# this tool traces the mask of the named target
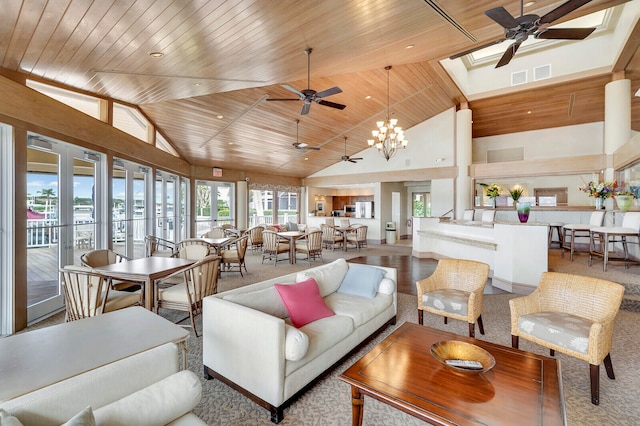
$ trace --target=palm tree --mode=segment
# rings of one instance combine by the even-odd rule
[[[38,192],[43,196],[46,197],[45,209],[45,213],[49,213],[49,207],[51,199],[56,197],[56,195],[53,189],[49,188],[50,189],[43,189]]]

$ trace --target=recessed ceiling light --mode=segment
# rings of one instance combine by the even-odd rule
[[[160,52],[151,52],[149,55],[155,58],[160,58],[164,56],[164,53]]]
[[[199,83],[194,83],[194,86],[198,87],[202,85],[202,83],[197,82]]]
[[[218,119],[223,119],[224,117],[224,116],[220,114],[216,116]]]
[[[416,47],[414,46],[416,45],[411,44],[408,45],[404,48],[409,49]]]
[[[525,2],[523,6],[525,7],[529,7],[534,5],[537,2],[533,1],[527,1],[529,2]]]
[[[228,145],[234,145],[234,142],[229,142]]]
[[[531,114],[533,112],[529,110],[528,112],[527,110],[527,114]]]
[[[364,98],[367,100],[371,99],[371,97],[372,96],[368,95]]]
[[[308,157],[304,157],[305,162],[307,159],[308,161]]]

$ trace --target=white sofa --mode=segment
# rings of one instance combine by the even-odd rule
[[[191,411],[201,400],[202,389],[200,380],[193,372],[179,369],[179,349],[175,343],[168,343],[134,355],[5,401],[0,401],[0,408],[26,426],[33,425],[41,426],[60,425],[68,421],[86,408],[90,406],[97,425],[207,425]],[[89,424],[72,422],[68,424]]]
[[[319,379],[328,370],[344,358],[376,332],[395,322],[397,311],[396,268],[374,267],[383,271],[384,277],[369,298],[344,293],[339,287],[351,266],[353,273],[358,269],[341,258],[334,262],[207,297],[203,303],[203,360],[205,377],[219,379],[271,411],[271,420],[275,423],[282,421],[284,408]],[[335,315],[317,320],[296,329],[287,316],[287,311],[274,285],[300,282],[309,277],[314,277],[326,305]]]

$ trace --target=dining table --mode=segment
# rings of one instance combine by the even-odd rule
[[[347,234],[351,232],[355,232],[355,228],[354,228],[350,226],[346,227],[340,226],[333,226],[334,230],[341,234],[341,235],[343,239],[343,245],[344,251],[347,251]]]
[[[163,278],[194,263],[194,260],[187,259],[176,257],[154,257],[156,256],[134,259],[129,261],[116,263],[93,268],[95,272],[107,278],[138,282],[143,283],[144,301],[144,307],[149,310],[153,310],[154,300],[154,285],[156,280]]]
[[[220,255],[222,248],[230,242],[236,238],[231,237],[215,238],[209,238],[203,237],[199,239],[207,243],[211,247],[215,249],[217,255]]]
[[[305,233],[300,231],[283,231],[277,233],[278,236],[287,239],[289,243],[290,252],[289,256],[290,264],[294,264],[296,260],[296,250],[295,243],[296,245],[296,240],[306,235]]]

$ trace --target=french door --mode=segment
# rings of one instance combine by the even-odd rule
[[[27,179],[27,318],[30,322],[48,315],[64,307],[64,299],[58,269],[66,265],[80,263],[80,256],[100,244],[102,221],[100,213],[102,180],[101,155],[86,150],[66,143],[35,134],[28,134],[27,166]]]
[[[150,173],[149,169],[138,164],[118,159],[115,159],[113,169],[112,192],[112,242],[113,250],[130,258],[140,258],[145,256],[144,238],[147,233],[147,224],[151,218],[150,214],[153,210],[147,207],[149,197],[147,195],[151,190],[148,177]]]

